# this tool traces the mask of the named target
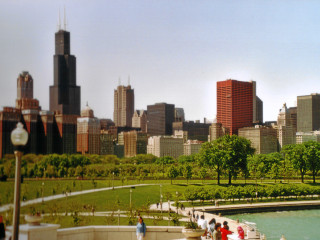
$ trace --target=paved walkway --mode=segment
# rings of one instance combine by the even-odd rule
[[[239,224],[238,222],[228,218],[209,213],[202,211],[205,210],[201,207],[195,208],[190,207],[186,207],[184,210],[178,209],[178,213],[185,216],[186,218],[180,220],[184,221],[188,220],[189,222],[190,218],[188,214],[189,212],[192,213],[194,208],[194,212],[195,216],[199,215],[199,217],[203,214],[208,223],[212,218],[215,218],[216,222],[220,222],[221,224],[225,221],[227,221],[231,231],[236,232],[237,232],[237,227],[240,225],[244,227],[245,230],[248,227],[243,224]],[[152,204],[150,207],[150,210],[159,211],[161,211],[160,205],[159,203],[158,209],[156,204]],[[169,209],[169,203],[165,201],[162,205],[163,212],[164,211],[168,211]],[[170,209],[173,211],[177,212],[177,209],[174,205],[173,207],[174,201],[170,202]],[[179,201],[183,203],[185,201]]]
[[[42,203],[42,201],[46,202],[49,201],[64,198],[67,196],[74,196],[91,193],[104,191],[113,190],[113,187],[108,187],[106,188],[102,188],[85,190],[76,192],[73,192],[65,194],[59,194],[45,197],[42,199],[43,198],[38,198],[22,202],[21,203],[21,207],[22,207],[38,203]],[[114,189],[128,188],[135,187],[145,186],[154,185],[158,185],[156,184],[137,184],[135,185],[115,186]],[[0,206],[0,212],[4,212],[10,210],[12,207],[13,209],[13,204],[8,204]]]

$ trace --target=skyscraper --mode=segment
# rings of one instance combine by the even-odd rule
[[[18,76],[17,81],[17,91],[16,108],[20,110],[28,109],[32,109],[39,110],[39,102],[38,100],[33,98],[33,79],[31,75],[30,75],[28,71],[24,71]]]
[[[256,84],[254,81],[246,82],[228,79],[229,80],[217,82],[217,123],[222,123],[222,126],[228,128],[230,131],[230,135],[237,134],[239,128],[252,126],[254,122],[261,121],[263,117],[262,112],[263,105],[261,100],[257,98],[256,93]]]
[[[286,103],[284,103],[282,108],[279,111],[277,122],[277,135],[280,147],[281,148],[286,145],[295,143],[295,131],[292,125],[292,120],[290,117],[291,115],[289,110],[286,105]]]
[[[126,86],[119,85],[115,91],[114,89],[114,122],[116,126],[125,127],[131,127],[132,125],[132,119],[134,112],[134,90],[133,88],[132,90],[130,85]]]
[[[54,67],[54,85],[50,87],[50,111],[60,113],[58,114],[76,115],[80,116],[80,97],[81,99],[80,87],[76,85],[76,57],[70,54],[70,33],[60,28],[58,32],[55,35],[55,44]]]
[[[298,96],[297,99],[297,132],[306,132],[318,130],[320,129],[320,94],[312,94],[310,95],[302,96]]]
[[[77,118],[77,152],[84,154],[88,153],[89,154],[100,154],[100,123],[99,119],[95,118],[93,110],[87,105],[85,109],[81,111],[81,117]]]
[[[170,135],[173,133],[173,129],[172,124],[174,121],[174,115],[175,107],[173,104],[161,103],[157,103],[154,105],[148,105],[147,108],[147,133],[152,136],[159,135]]]

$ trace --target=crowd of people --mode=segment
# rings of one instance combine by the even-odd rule
[[[198,219],[197,223],[200,228],[204,230],[205,230],[205,232],[203,236],[207,239],[218,240],[228,240],[228,236],[226,235],[233,234],[233,232],[229,230],[228,222],[226,221],[223,222],[223,226],[222,227],[220,222],[216,222],[215,218],[212,218],[207,224],[207,219],[206,221],[203,214],[199,219],[198,215],[197,214]],[[244,239],[244,231],[242,227],[238,226],[237,230],[238,234],[238,239],[240,240]]]

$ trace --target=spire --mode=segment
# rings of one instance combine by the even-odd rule
[[[121,84],[121,80],[119,76],[118,82],[118,86],[122,85]]]
[[[61,30],[61,18],[60,13],[60,9],[59,7],[59,12],[58,25],[58,31]]]
[[[128,86],[130,86],[130,74],[128,77]]]
[[[64,7],[64,30],[66,31],[67,30],[66,28],[67,24],[66,15],[65,5]]]

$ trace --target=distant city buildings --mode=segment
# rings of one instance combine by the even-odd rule
[[[310,132],[297,132],[296,135],[296,144],[301,144],[308,141],[313,141],[320,142],[320,131],[312,131]]]
[[[81,117],[77,118],[77,152],[84,154],[100,154],[100,134],[101,128],[99,119],[95,118],[93,110],[87,105],[85,109],[81,111]]]
[[[188,139],[194,140],[207,141],[208,139],[209,132],[209,128],[211,124],[195,122],[193,121],[189,121],[185,122],[173,122],[172,125],[173,131],[181,130],[188,133]]]
[[[184,109],[182,108],[175,108],[175,114],[174,119],[175,117],[174,122],[184,122],[185,120],[185,116]]]
[[[187,140],[187,142],[183,144],[184,150],[183,155],[188,156],[195,154],[197,154],[200,150],[203,142],[202,141],[194,140]]]
[[[148,154],[152,154],[158,157],[170,156],[174,158],[178,158],[180,156],[184,154],[183,139],[184,138],[179,138],[171,136],[152,136],[154,137],[149,137],[148,141],[147,152]]]
[[[312,94],[310,95],[302,96],[298,96],[297,99],[297,132],[306,132],[315,131],[320,129],[320,94]]]
[[[147,135],[146,133],[138,132],[134,130],[133,131],[125,132],[123,132],[123,138],[124,152],[124,156],[127,157],[133,157],[137,155],[138,154],[146,154],[147,152],[147,148],[148,140]]]
[[[256,125],[255,127],[247,127],[239,129],[238,135],[247,139],[251,141],[251,146],[256,149],[256,154],[266,154],[274,152],[277,152],[278,148],[277,135],[277,130],[273,128]]]
[[[135,110],[135,111],[132,118],[132,127],[135,128],[140,128],[142,133],[147,133],[147,111],[143,110]]]
[[[229,80],[217,82],[217,123],[222,123],[222,126],[229,129],[231,135],[238,134],[238,129],[244,127],[248,127],[253,126],[253,123],[263,121],[262,117],[263,117],[262,111],[263,109],[262,102],[256,95],[256,82],[253,81],[249,82],[243,82],[229,79]]]
[[[76,85],[76,57],[70,54],[70,33],[63,29],[59,29],[55,36],[55,44],[54,67],[54,85],[50,87],[50,111],[59,113],[60,114],[75,115],[80,116],[80,106],[81,98],[80,87]]]
[[[147,106],[147,131],[148,135],[152,136],[165,135],[172,135],[173,131],[172,124],[174,121],[175,111],[175,107],[173,104],[161,103],[155,103],[157,104]]]
[[[134,112],[134,90],[130,88],[132,87],[130,85],[126,86],[119,85],[115,91],[114,89],[114,120],[115,126],[124,127],[131,127],[132,125],[132,119]]]
[[[16,105],[16,109],[22,110],[27,109],[41,110],[40,109],[39,102],[38,100],[33,98],[33,79],[31,75],[26,71],[24,71],[18,76],[17,81],[17,92]]]
[[[296,118],[292,117],[295,115],[292,112],[296,109],[292,107],[290,111],[285,104],[282,105],[284,106],[280,109],[277,121],[277,134],[280,147],[280,149],[284,146],[290,144],[294,144],[295,142],[295,135],[296,131],[294,127],[295,125],[296,127]]]
[[[208,141],[213,141],[218,139],[219,138],[229,134],[229,129],[222,126],[222,123],[212,123],[209,128],[209,132]]]
[[[265,154],[278,151],[287,144],[302,143],[310,140],[315,141],[320,141],[320,94],[313,94],[297,97],[297,107],[287,108],[285,103],[280,110],[277,120],[263,123],[263,102],[256,94],[256,81],[244,82],[230,79],[217,82],[217,120],[209,120],[205,118],[202,124],[200,120],[190,121],[185,120],[185,113],[183,108],[176,108],[174,104],[160,103],[147,106],[147,110],[134,110],[134,90],[130,86],[119,85],[114,91],[114,106],[113,119],[99,119],[95,117],[92,109],[87,106],[80,112],[81,89],[76,84],[76,57],[70,54],[70,32],[60,28],[55,34],[54,77],[49,96],[50,111],[42,110],[38,100],[34,98],[33,92],[34,80],[28,71],[24,71],[19,74],[17,80],[17,96],[14,107],[4,107],[0,114],[0,159],[6,154],[12,154],[14,150],[9,136],[18,122],[22,122],[29,135],[29,139],[25,149],[25,153],[45,154],[55,153],[62,154],[66,153],[97,154],[104,155],[113,154],[119,157],[133,157],[139,154],[149,153],[159,157],[170,156],[176,158],[182,155],[190,155],[198,153],[204,141],[212,141],[229,134],[236,134],[250,140],[252,145],[256,150],[256,154]]]

